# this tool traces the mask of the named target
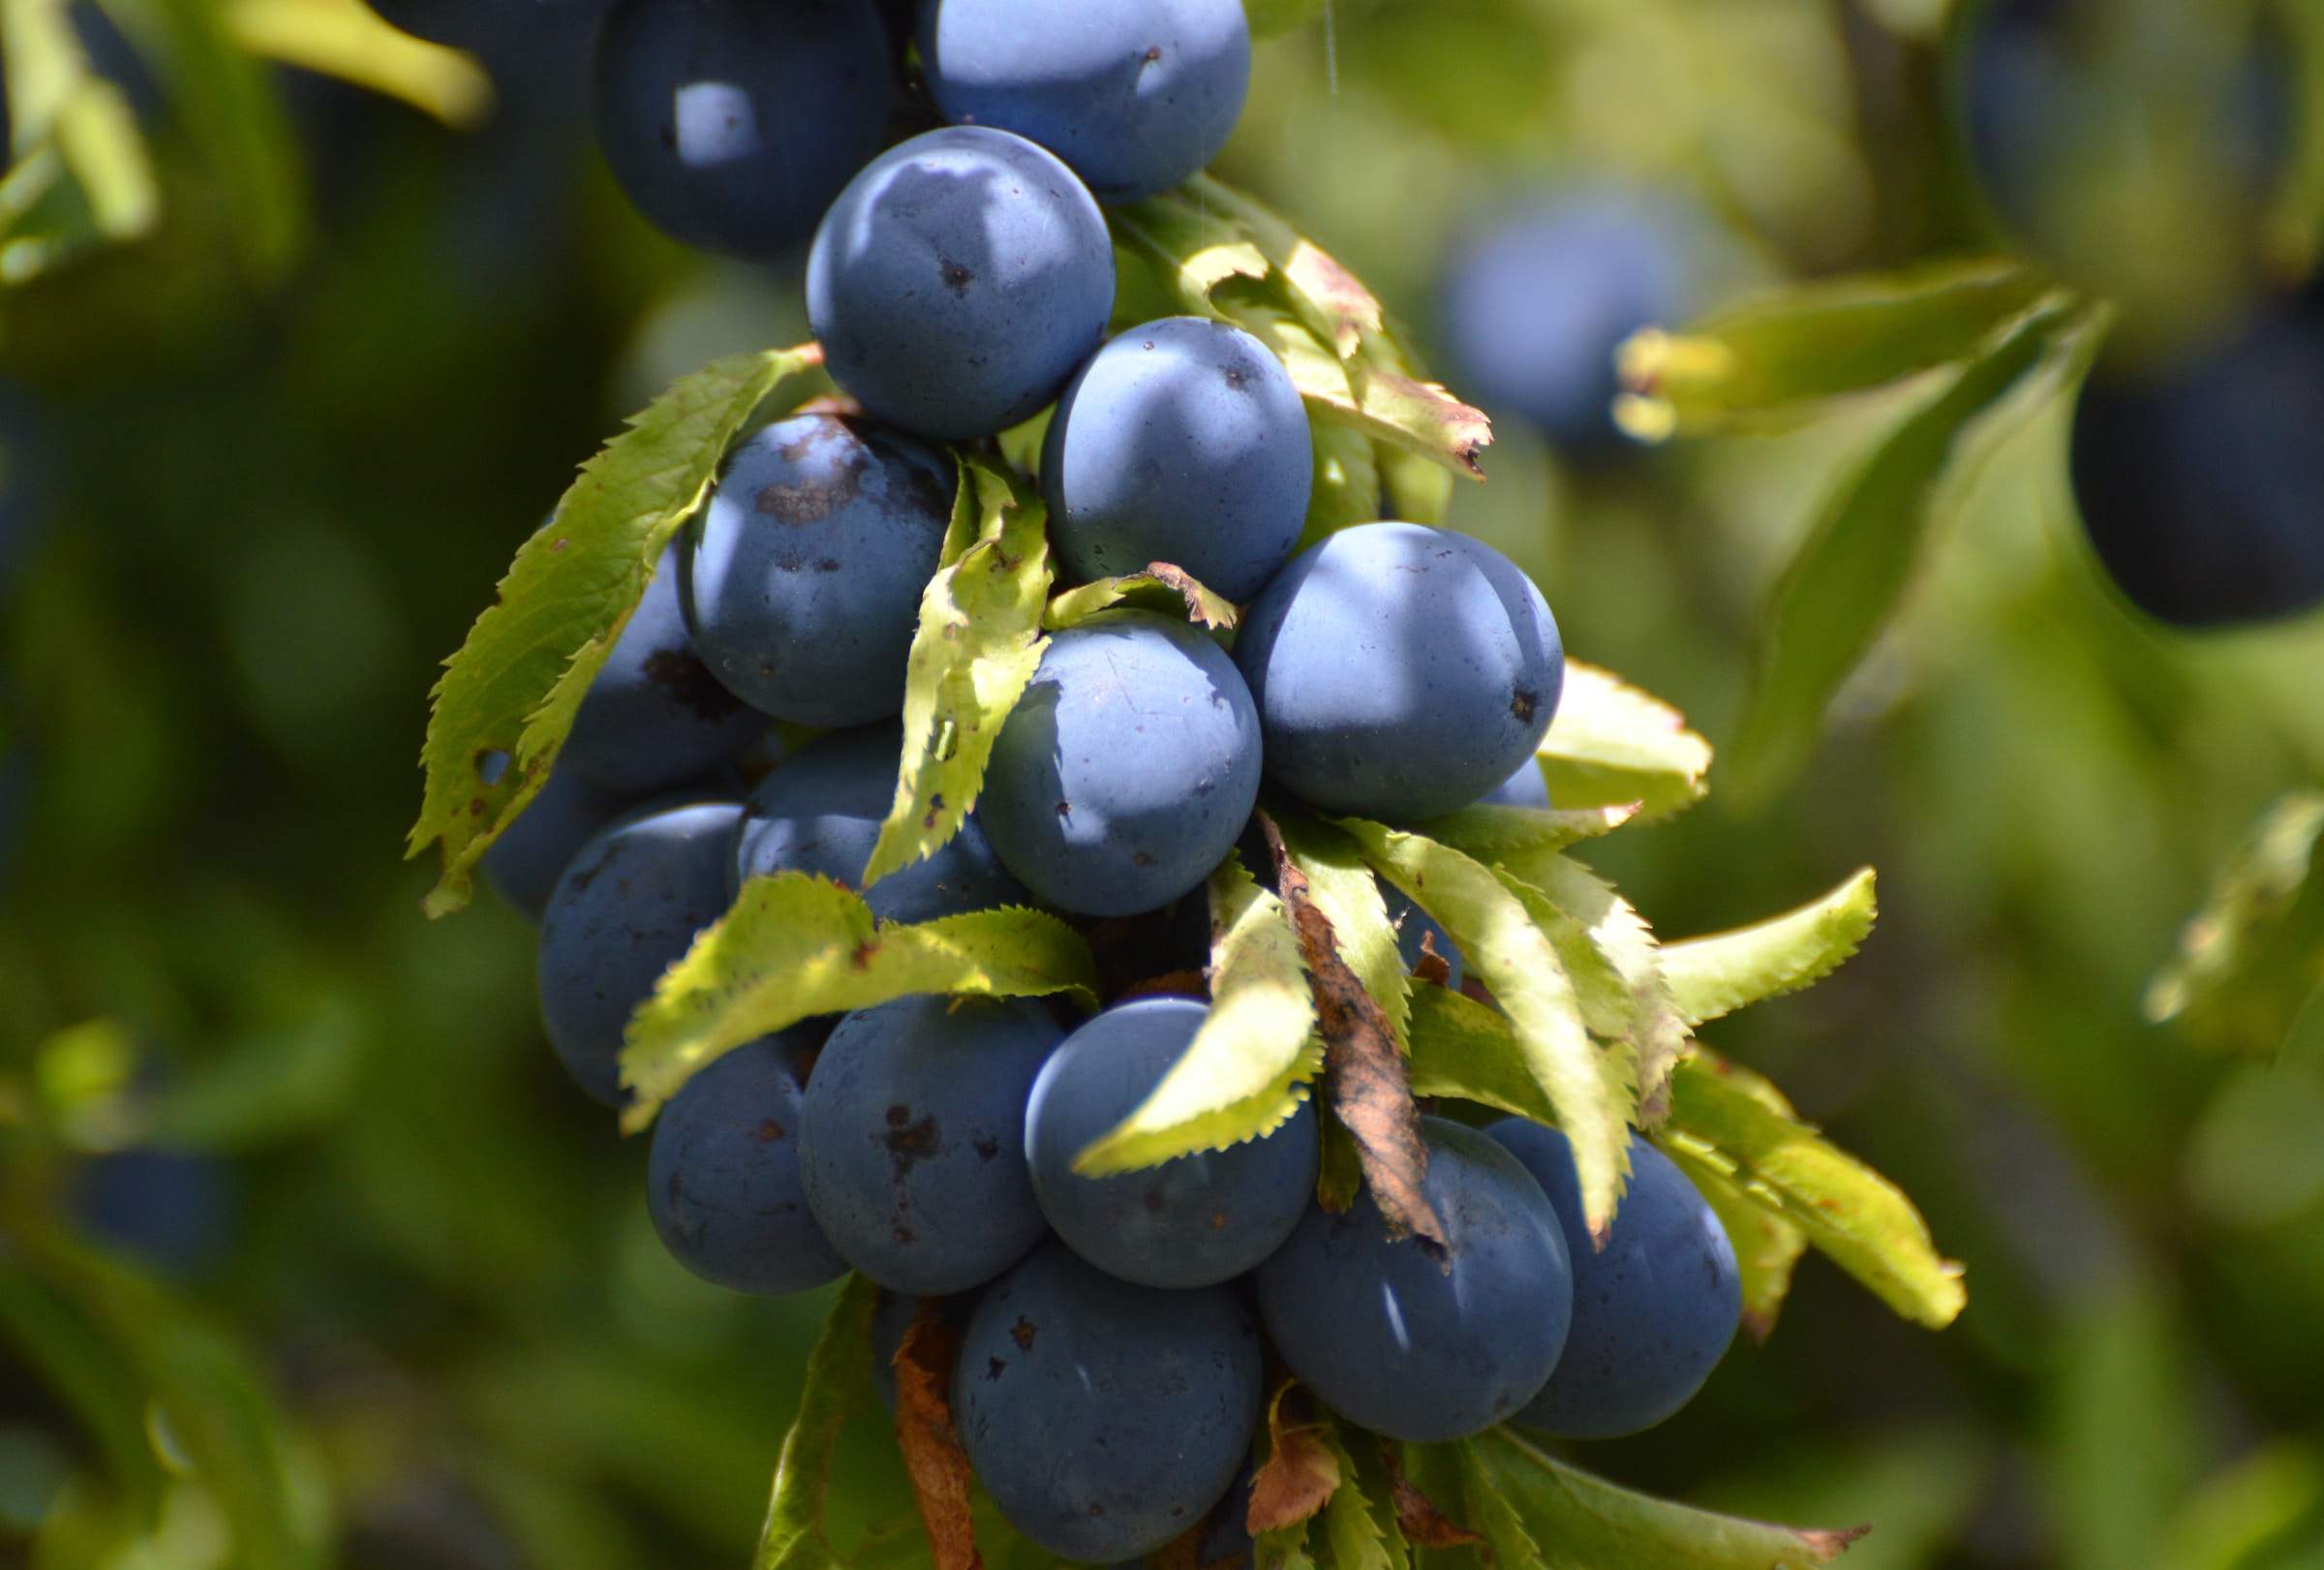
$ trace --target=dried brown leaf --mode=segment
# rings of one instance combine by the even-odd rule
[[[981,1570],[982,1561],[975,1543],[970,1502],[972,1469],[955,1430],[947,1393],[961,1343],[961,1331],[946,1315],[939,1301],[923,1301],[895,1356],[897,1397],[896,1434],[930,1545],[933,1570]]]
[[[1325,1440],[1326,1425],[1315,1413],[1302,1389],[1287,1376],[1278,1386],[1268,1409],[1269,1457],[1254,1476],[1246,1524],[1252,1536],[1307,1521],[1319,1512],[1342,1480],[1338,1460]]]

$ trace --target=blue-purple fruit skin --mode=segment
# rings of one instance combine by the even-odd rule
[[[888,38],[878,17],[864,0],[617,0],[599,30],[595,72],[595,115],[600,147],[620,185],[648,220],[680,241],[754,261],[776,261],[809,238],[832,200],[879,147],[898,90]]]
[[[1158,561],[1180,567],[1222,597],[1238,603],[1256,595],[1293,553],[1303,526],[1314,477],[1308,420],[1299,392],[1280,360],[1252,335],[1229,323],[1179,316],[1149,323],[1116,337],[1084,366],[1062,395],[1048,430],[1040,465],[1054,545],[1068,575],[1084,581],[1136,572]]]
[[[1288,791],[1324,811],[1397,822],[1431,817],[1470,804],[1503,783],[1534,754],[1553,716],[1564,685],[1564,655],[1558,628],[1538,589],[1505,555],[1468,537],[1421,525],[1382,522],[1341,530],[1293,559],[1244,613],[1234,656],[1261,715],[1268,775]]]
[[[1473,1434],[1514,1416],[1538,1395],[1558,1364],[1573,1308],[1572,1269],[1558,1218],[1539,1185],[1508,1152],[1477,1130],[1428,1116],[1420,1121],[1428,1157],[1422,1191],[1445,1228],[1450,1273],[1415,1239],[1389,1241],[1384,1217],[1367,1189],[1348,1212],[1334,1216],[1312,1204],[1291,1240],[1256,1272],[1260,1305],[1272,1342],[1290,1370],[1339,1416],[1390,1437],[1416,1442],[1447,1441]]]
[[[1248,1454],[1260,1413],[1262,1363],[1258,1333],[1237,1290],[1224,1286],[1167,1292],[1118,1281],[1053,1242],[990,1288],[969,1322],[954,1375],[953,1407],[961,1437],[978,1478],[1014,1527],[1045,1551],[1078,1562],[1102,1564],[1151,1553],[1199,1524],[1231,1488]]]
[[[632,807],[631,798],[601,789],[561,770],[553,770],[530,805],[503,830],[482,857],[480,868],[488,884],[502,901],[532,921],[540,922],[561,875],[584,843]]]
[[[539,936],[537,980],[544,1026],[560,1060],[585,1091],[609,1106],[624,1102],[617,1062],[627,1022],[669,967],[686,955],[698,932],[725,912],[733,845],[743,811],[737,802],[705,802],[646,810],[617,821],[587,843],[561,876],[544,915]]]
[[[682,611],[675,551],[666,550],[637,607],[585,694],[557,760],[557,770],[606,790],[635,797],[680,785],[724,762],[764,729],[766,718],[741,701],[714,676],[697,654]]]
[[[679,593],[695,646],[719,681],[754,709],[780,719],[816,727],[852,726],[894,717],[902,709],[907,664],[925,585],[936,570],[953,505],[957,471],[951,458],[932,446],[855,416],[810,413],[780,421],[754,434],[730,455],[706,511],[680,543]]]
[[[1242,110],[1250,79],[1251,39],[1239,0],[923,0],[918,36],[929,93],[947,119],[1013,131],[1045,146],[1073,168],[1102,201],[1134,201],[1177,185],[1202,169],[1227,141]]]
[[[1119,1004],[1080,1027],[1053,1054],[1033,1087],[1026,1119],[1026,1149],[1036,1193],[1051,1226],[1081,1257],[1117,1278],[1153,1287],[1187,1288],[1224,1283],[1253,1269],[1279,1247],[1305,1211],[1317,1180],[1318,1135],[1314,1111],[1303,1101],[1291,1119],[1265,1136],[1221,1150],[1186,1154],[1145,1169],[1093,1178],[1076,1174],[1071,1165],[1084,1149],[1120,1124],[1147,1097],[1183,1056],[1208,1016],[1208,1006],[1186,999],[1150,997]]]
[[[647,1206],[657,1234],[674,1258],[701,1278],[737,1291],[770,1295],[806,1291],[839,1278],[847,1267],[817,1226],[806,1203],[799,1177],[800,1059],[825,1032],[811,1024],[737,1047],[701,1069],[670,1099],[656,1122],[649,1158]]]
[[[833,204],[810,248],[807,283],[810,321],[833,378],[876,417],[922,436],[954,441],[991,435],[1025,420],[1052,401],[1102,340],[1115,297],[1114,253],[1103,216],[1086,187],[1055,157],[1024,138],[983,127],[946,127],[902,142],[867,166]]]
[[[882,1287],[915,1296],[940,1296],[982,1285],[1023,1257],[1046,1232],[1024,1154],[1024,1111],[1032,1081],[1062,1032],[1046,1009],[1033,1001],[967,1000],[939,997],[911,997],[845,1016],[826,1043],[805,1095],[801,1163],[809,1204],[834,1246],[852,1266]]]
[[[1731,1242],[1706,1201],[1673,1162],[1635,1134],[1630,1145],[1631,1176],[1604,1247],[1591,1247],[1570,1144],[1563,1132],[1513,1117],[1485,1130],[1522,1162],[1545,1190],[1565,1232],[1574,1271],[1574,1318],[1563,1356],[1547,1384],[1514,1420],[1570,1438],[1610,1438],[1643,1431],[1670,1417],[1696,1395],[1729,1346],[1741,1318],[1740,1279]]]
[[[1701,243],[1700,227],[1683,207],[1636,191],[1587,189],[1548,193],[1493,210],[1490,220],[1460,239],[1440,287],[1440,330],[1460,386],[1492,410],[1519,416],[1555,442],[1581,451],[1613,447],[1621,441],[1610,413],[1617,395],[1616,351],[1631,334],[1648,325],[1681,323],[1698,304],[1691,252]]]
[[[901,728],[891,723],[830,733],[811,742],[762,779],[752,792],[737,844],[737,880],[789,871],[810,872],[857,888],[893,801],[900,762]],[[864,893],[872,912],[883,921],[917,922],[971,910],[1030,903],[1030,894],[998,863],[976,814],[971,813],[952,839],[931,856],[886,876]]]
[[[1056,634],[995,743],[978,811],[1001,863],[1041,899],[1065,910],[1091,916],[1126,916],[1160,908],[1200,885],[1235,846],[1256,803],[1262,771],[1259,720],[1235,662],[1205,634],[1182,620],[1140,611],[1111,611]]]
[[[2094,379],[2080,394],[2071,437],[2070,469],[2080,516],[2097,557],[2125,598],[2151,617],[2189,630],[2260,622],[2308,612],[2324,601],[2324,312],[2306,302],[2268,310],[2221,346],[2147,378]]]

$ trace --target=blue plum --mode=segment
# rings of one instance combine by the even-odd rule
[[[69,1193],[74,1216],[92,1238],[168,1277],[184,1278],[199,1274],[225,1254],[231,1243],[239,1209],[232,1168],[217,1155],[166,1146],[140,1145],[92,1155],[73,1173]]]
[[[708,508],[680,543],[679,590],[695,644],[719,681],[755,708],[784,721],[821,727],[863,724],[901,713],[907,662],[924,587],[935,570],[951,515],[956,475],[950,456],[919,441],[846,416],[810,413],[778,422],[754,434],[729,457]]]
[[[690,1272],[720,1286],[754,1294],[782,1294],[810,1290],[845,1273],[845,1263],[819,1230],[807,1205],[800,1179],[801,1059],[818,1044],[825,1028],[808,1025],[733,1049],[700,1070],[671,1099],[656,1122],[648,1167],[648,1209],[657,1232],[672,1255]]]
[[[1573,1274],[1559,1221],[1541,1186],[1511,1154],[1477,1130],[1435,1118],[1421,1120],[1429,1158],[1422,1189],[1447,1232],[1449,1274],[1416,1240],[1389,1241],[1383,1216],[1367,1191],[1348,1212],[1334,1216],[1312,1204],[1289,1242],[1257,1272],[1260,1306],[1272,1342],[1293,1372],[1340,1416],[1391,1437],[1417,1442],[1446,1441],[1473,1434],[1512,1416],[1539,1394],[1560,1360],[1573,1308]]]
[[[1297,556],[1245,612],[1235,653],[1262,720],[1268,775],[1292,793],[1324,810],[1399,821],[1429,817],[1471,804],[1502,784],[1531,756],[1552,720],[1563,687],[1564,655],[1557,626],[1539,591],[1518,568],[1487,544],[1447,531],[1404,523],[1373,523],[1343,530]]]
[[[887,723],[820,736],[767,775],[752,791],[736,848],[737,881],[790,870],[818,874],[857,887],[893,800],[900,764],[901,728]],[[883,878],[866,893],[867,903],[883,921],[916,922],[972,909],[1029,903],[1030,896],[999,863],[974,813],[935,854]]]
[[[2324,323],[2305,304],[2269,313],[2221,349],[2153,378],[2094,380],[2081,394],[2071,436],[2071,477],[2086,534],[2101,563],[2125,595],[2147,614],[2193,630],[2288,616],[2324,602],[2324,446],[2315,436],[2324,416]]]
[[[609,0],[370,0],[371,8],[391,25],[417,38],[458,48],[489,52],[505,48],[552,28],[587,26],[605,12]]]
[[[557,761],[558,770],[609,791],[639,795],[678,785],[723,762],[765,729],[765,717],[739,700],[708,668],[689,638],[672,549],[665,552],[640,602],[586,693]]]
[[[1208,1013],[1206,1004],[1180,998],[1149,997],[1116,1005],[1075,1031],[1049,1060],[1034,1084],[1026,1115],[1026,1151],[1036,1194],[1053,1230],[1084,1259],[1124,1281],[1155,1287],[1189,1288],[1225,1282],[1256,1267],[1278,1247],[1303,1214],[1314,1189],[1318,1156],[1316,1114],[1303,1102],[1291,1120],[1266,1136],[1224,1150],[1186,1155],[1142,1170],[1092,1179],[1072,1172],[1074,1158],[1141,1105],[1184,1054]]]
[[[1605,448],[1619,441],[1610,413],[1619,388],[1613,356],[1622,340],[1644,325],[1683,322],[1698,304],[1691,256],[1702,239],[1685,208],[1637,193],[1605,188],[1546,194],[1506,208],[1457,241],[1439,289],[1439,333],[1460,386],[1490,408],[1517,415],[1553,441],[1579,449]]]
[[[805,1095],[800,1161],[809,1205],[831,1242],[856,1270],[893,1291],[930,1297],[963,1291],[990,1280],[1024,1255],[1046,1232],[1024,1159],[1024,1108],[1033,1079],[1063,1031],[1038,1003],[912,997],[845,1016],[825,1045]]]
[[[1228,323],[1182,317],[1149,323],[1114,339],[1083,367],[1062,395],[1049,429],[1040,466],[1054,546],[1069,574],[1087,580],[1136,571],[1156,561],[1177,565],[1238,603],[1256,594],[1292,554],[1303,528],[1313,478],[1308,421],[1300,394],[1280,360],[1252,335]]]
[[[632,799],[592,785],[566,772],[554,770],[527,809],[502,832],[481,859],[481,870],[488,884],[503,902],[533,921],[539,922],[565,868],[588,840],[632,808]]]
[[[699,931],[717,920],[726,908],[733,846],[743,813],[739,803],[708,802],[647,809],[616,821],[585,845],[561,876],[542,920],[537,954],[537,977],[544,1026],[560,1060],[583,1089],[604,1104],[619,1106],[626,1098],[619,1083],[618,1058],[627,1021],[669,967],[686,954]]]
[[[1508,779],[1480,797],[1475,805],[1506,806],[1548,811],[1552,805],[1547,789],[1546,779],[1539,763],[1531,756],[1514,770]]]
[[[918,38],[929,92],[945,117],[958,123],[993,126],[1028,138],[1060,157],[1103,201],[1133,201],[1175,186],[1201,170],[1226,142],[1240,114],[1250,82],[1251,38],[1241,0],[1114,0],[1097,7],[1081,0],[923,0]]]
[[[1607,1438],[1643,1431],[1673,1415],[1699,1390],[1731,1342],[1741,1314],[1740,1276],[1730,1241],[1703,1197],[1668,1158],[1637,1135],[1630,1142],[1631,1179],[1604,1248],[1591,1247],[1569,1141],[1560,1131],[1512,1117],[1485,1130],[1540,1182],[1559,1218],[1573,1265],[1574,1312],[1565,1351],[1547,1384],[1515,1420],[1571,1438]]]
[[[948,127],[914,138],[881,155],[852,180],[825,217],[810,250],[807,282],[810,320],[835,380],[876,417],[924,436],[958,440],[990,435],[1024,421],[1049,403],[1101,342],[1115,297],[1114,255],[1104,219],[1086,187],[1054,156],[1023,138],[983,127]]]
[[[617,0],[599,29],[595,71],[595,115],[600,147],[619,183],[645,216],[679,240],[752,260],[776,260],[810,236],[829,204],[878,148],[897,91],[888,40],[876,14],[862,0]]]
[[[1131,1285],[1104,1274],[1054,1243],[993,1285],[970,1319],[954,1377],[953,1407],[960,1434],[977,1476],[1012,1525],[1045,1551],[1080,1562],[1112,1562],[1154,1552],[1198,1524],[1231,1489],[1249,1450],[1260,1413],[1262,1363],[1258,1334],[1237,1292],[1227,1286],[1170,1292]]]
[[[1157,908],[1196,888],[1233,848],[1256,803],[1262,769],[1258,717],[1235,663],[1206,635],[1181,620],[1142,612],[1111,612],[1055,635],[1033,679],[997,737],[979,809],[1001,862],[1037,895],[1058,908],[1086,915],[1123,916]]]

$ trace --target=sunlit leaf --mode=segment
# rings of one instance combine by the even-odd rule
[[[1877,914],[1875,873],[1867,867],[1821,898],[1774,918],[1736,930],[1666,944],[1662,950],[1663,972],[1678,1007],[1691,1027],[1715,1020],[1749,1004],[1802,990],[1831,973],[1853,955],[1870,932]]]
[[[1358,819],[1342,819],[1338,824],[1355,839],[1373,867],[1444,927],[1513,1023],[1529,1069],[1573,1143],[1586,1219],[1594,1233],[1608,1226],[1627,1173],[1628,1127],[1635,1109],[1616,1090],[1626,1077],[1619,1047],[1603,1047],[1590,1037],[1572,976],[1522,903],[1489,868],[1423,837]]]
[[[372,92],[398,99],[454,128],[467,129],[481,123],[493,108],[491,77],[471,55],[417,39],[387,24],[359,0],[232,0],[224,8],[230,32],[243,48],[256,55],[343,80]]]
[[[1323,1062],[1322,1044],[1315,1038],[1316,1011],[1297,942],[1278,897],[1263,889],[1232,853],[1208,881],[1216,939],[1210,971],[1211,1004],[1192,1042],[1157,1087],[1122,1124],[1081,1152],[1074,1170],[1093,1177],[1150,1166],[1183,1154],[1221,1149],[1267,1134],[1296,1113]]]
[[[1967,1303],[1961,1268],[1938,1255],[1924,1220],[1900,1189],[1792,1116],[1762,1081],[1700,1054],[1681,1063],[1673,1079],[1671,1115],[1660,1137],[1672,1151],[1721,1174],[1754,1202],[1773,1210],[1805,1232],[1811,1244],[1906,1317],[1935,1329],[1950,1324]]]
[[[877,924],[861,897],[823,878],[788,872],[749,880],[728,914],[701,934],[631,1020],[622,1060],[623,1082],[634,1094],[623,1120],[626,1129],[642,1128],[692,1074],[731,1049],[815,1016],[854,1011],[911,995],[943,994],[987,997],[1073,996],[1095,1006],[1095,967],[1085,940],[1061,920],[1039,910],[1005,908],[952,915],[914,925]]]
[[[1238,609],[1182,570],[1169,563],[1152,563],[1144,571],[1101,579],[1060,593],[1050,600],[1041,624],[1052,631],[1070,628],[1102,611],[1126,603],[1167,614],[1184,615],[1190,622],[1215,630],[1231,630],[1237,625]]]
[[[1537,752],[1552,802],[1563,812],[1605,807],[1634,809],[1639,820],[1652,820],[1684,809],[1702,798],[1713,753],[1708,743],[1687,727],[1679,711],[1597,667],[1569,660],[1558,710]]]
[[[500,586],[498,601],[480,616],[434,690],[424,758],[426,784],[421,815],[409,836],[410,855],[440,847],[443,872],[425,908],[437,917],[466,906],[476,861],[539,790],[587,691],[643,595],[662,547],[705,502],[727,446],[778,385],[820,362],[820,350],[810,347],[723,359],[677,383],[584,466],[547,526],[527,539]],[[482,771],[496,757],[511,764],[488,783]]]
[[[946,560],[925,588],[908,661],[902,726],[904,742],[895,800],[862,876],[865,887],[933,853],[952,839],[976,803],[999,730],[1038,668],[1046,644],[1038,633],[1051,578],[1043,507],[999,471],[975,458],[963,461],[963,491],[972,493],[975,522],[973,539],[955,554],[947,541]]]

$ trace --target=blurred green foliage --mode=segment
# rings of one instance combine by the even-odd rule
[[[150,142],[158,216],[0,294],[0,360],[63,431],[63,500],[0,609],[8,796],[0,959],[0,1566],[731,1567],[747,1552],[825,1303],[739,1300],[692,1281],[656,1245],[641,1205],[643,1152],[566,1084],[537,1036],[524,924],[495,908],[439,926],[418,915],[431,870],[400,861],[428,689],[522,539],[620,416],[712,356],[803,339],[796,277],[684,254],[628,212],[585,143],[576,51],[501,65],[496,112],[468,134],[322,78],[254,63],[249,37],[130,94]],[[1738,1347],[1697,1406],[1660,1431],[1575,1454],[1622,1484],[1779,1519],[1877,1524],[1850,1565],[2288,1570],[2324,1561],[2324,1031],[2267,1061],[2204,1051],[2141,1012],[2149,981],[2269,803],[2324,776],[2324,625],[2187,639],[2132,619],[2098,577],[2063,484],[2064,400],[1998,442],[1791,789],[1743,813],[1716,769],[1708,806],[1608,844],[1603,865],[1665,932],[1715,931],[1880,866],[1884,922],[1855,962],[1812,997],[1717,1027],[1712,1039],[1912,1193],[1972,1286],[1969,1313],[1938,1339],[1812,1263],[1767,1345]],[[1629,179],[1688,193],[1721,218],[1733,287],[1969,251],[1992,238],[1953,142],[1942,5],[1776,0],[1341,0],[1262,49],[1250,110],[1220,172],[1296,217],[1424,331],[1445,237],[1482,207],[1543,179]],[[1674,700],[1714,742],[1735,738],[1755,608],[1837,478],[1911,405],[1881,393],[1784,434],[1726,434],[1604,465],[1570,462],[1509,421],[1452,515],[1538,576],[1575,652]],[[223,1242],[167,1270],[92,1250],[89,1194],[120,1151],[195,1152],[222,1171]],[[457,121],[463,77],[411,55],[397,80]],[[151,0],[153,60],[212,8]]]

